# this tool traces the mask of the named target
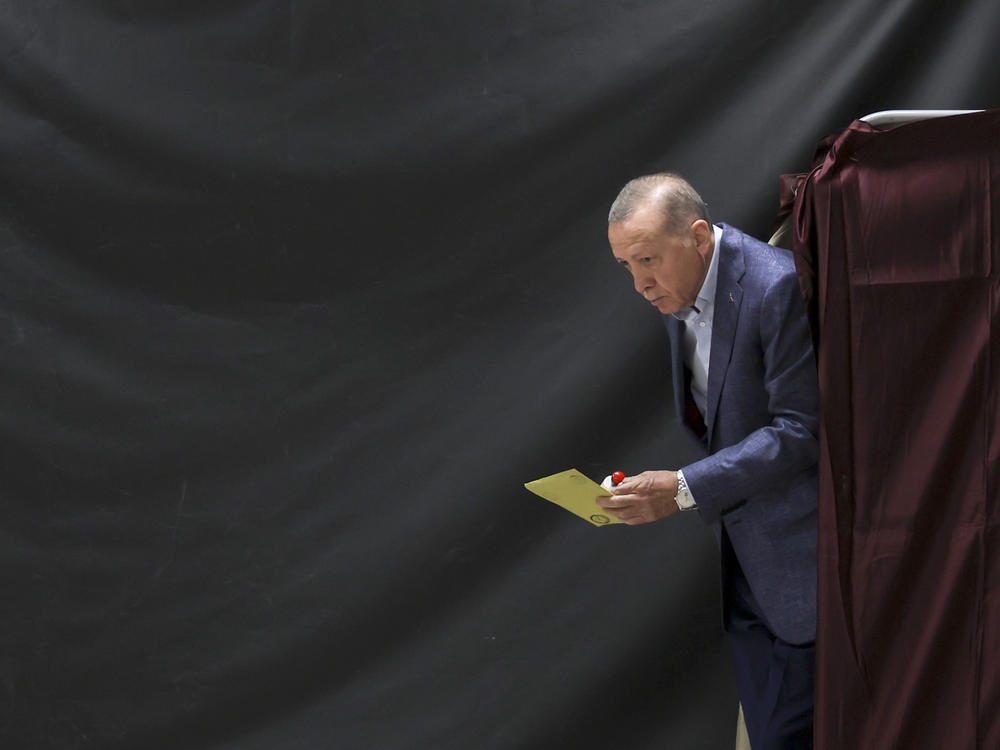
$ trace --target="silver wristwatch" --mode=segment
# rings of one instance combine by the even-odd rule
[[[677,470],[678,489],[674,499],[680,510],[687,510],[694,509],[696,506],[694,499],[689,489],[685,478],[681,470]]]

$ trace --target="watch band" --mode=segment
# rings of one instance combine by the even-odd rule
[[[692,495],[689,489],[685,478],[682,471],[677,471],[678,488],[674,498],[680,510],[688,510],[696,508],[696,504]]]

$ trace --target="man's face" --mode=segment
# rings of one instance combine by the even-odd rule
[[[664,230],[662,216],[652,208],[642,208],[621,222],[610,224],[608,230],[609,242],[616,260],[632,274],[635,290],[664,314],[672,314],[695,303],[708,270],[714,248],[714,234],[709,224],[703,220],[696,220],[680,236],[669,236]]]

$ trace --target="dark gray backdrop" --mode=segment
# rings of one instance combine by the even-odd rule
[[[397,749],[722,748],[732,743],[736,700],[720,626],[715,543],[694,513],[642,528],[593,528],[524,491],[522,482],[573,466],[599,479],[613,469],[673,468],[693,456],[670,414],[664,333],[605,248],[605,211],[624,180],[661,168],[681,171],[702,190],[716,217],[766,237],[777,205],[777,174],[807,169],[817,139],[879,109],[995,107],[1000,99],[995,53],[1000,7],[991,0],[859,0],[798,3],[767,0],[362,3],[9,0],[0,7],[0,476],[3,621],[0,630],[0,743],[11,748]]]

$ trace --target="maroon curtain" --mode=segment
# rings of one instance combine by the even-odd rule
[[[917,122],[880,133],[859,121],[824,146],[828,150],[799,189],[795,204],[793,247],[816,335],[822,402],[820,490],[818,679],[816,717],[818,750],[947,748],[951,750],[1000,749],[1000,519],[998,515],[1000,307],[1000,111]]]

